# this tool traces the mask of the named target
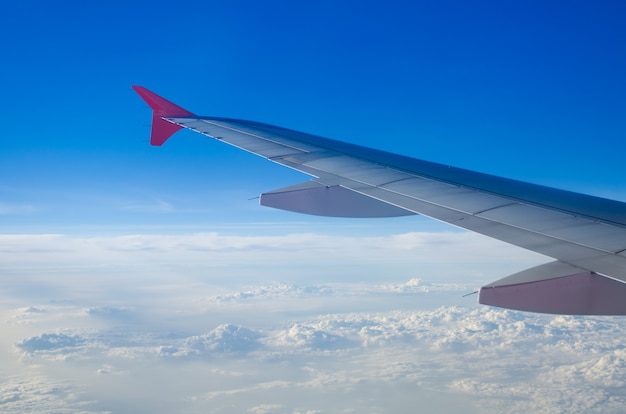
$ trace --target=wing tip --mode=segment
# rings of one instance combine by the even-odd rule
[[[194,116],[194,114],[177,105],[142,86],[136,85],[132,85],[132,89],[149,105],[153,112],[151,136],[150,141],[151,145],[156,146],[161,146],[170,137],[183,127],[180,126],[163,119],[167,117],[177,117]]]
[[[151,108],[155,112],[162,117],[194,116],[194,114],[162,97],[142,86],[134,85],[131,87]]]

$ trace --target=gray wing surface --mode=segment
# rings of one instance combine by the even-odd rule
[[[167,116],[166,110],[161,116],[163,120],[237,147],[311,176],[311,181],[262,194],[260,200],[263,205],[311,214],[345,217],[378,217],[420,214],[554,258],[554,262],[521,272],[483,287],[479,296],[480,303],[528,311],[573,314],[626,314],[626,203],[532,184],[420,160],[257,122],[225,118],[185,115]]]

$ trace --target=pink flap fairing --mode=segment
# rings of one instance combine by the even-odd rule
[[[393,217],[411,215],[415,213],[363,195],[340,186],[327,186],[311,181],[310,181],[262,194],[260,198],[260,205],[301,213],[323,216],[361,218],[386,217]]]
[[[182,128],[181,126],[172,123],[162,118],[173,117],[177,117],[194,116],[194,114],[175,104],[165,99],[141,86],[131,86],[149,106],[153,110],[152,127],[150,143],[155,146],[161,146],[169,137]]]
[[[479,303],[511,309],[534,312],[558,314],[587,315],[626,315],[626,309],[626,284],[591,272],[583,272],[578,274],[544,280],[540,280],[524,283],[484,287],[480,289]]]

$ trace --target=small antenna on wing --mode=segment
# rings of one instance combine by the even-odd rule
[[[464,295],[461,297],[465,297],[475,294],[477,294],[479,291],[478,290]]]
[[[254,197],[247,199],[250,201],[255,199],[259,199],[260,197],[261,196],[258,196]]]

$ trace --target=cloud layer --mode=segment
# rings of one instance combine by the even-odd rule
[[[9,321],[39,320],[35,324],[45,326],[44,319],[55,320],[61,314],[89,322],[109,318],[112,325],[101,329],[88,328],[47,331],[15,341],[14,346],[26,366],[44,366],[47,372],[90,369],[82,374],[89,378],[79,389],[91,396],[96,377],[116,377],[115,381],[132,381],[160,366],[162,375],[172,375],[183,370],[191,382],[183,381],[182,389],[168,395],[191,412],[227,412],[229,407],[252,412],[334,412],[337,407],[384,411],[390,407],[409,412],[416,398],[425,398],[433,409],[454,413],[463,403],[465,412],[552,412],[562,410],[570,412],[620,412],[626,409],[626,354],[619,339],[626,333],[619,318],[588,318],[527,314],[489,308],[447,306],[421,311],[406,309],[382,312],[346,312],[274,319],[271,323],[248,324],[223,323],[195,334],[172,330],[140,330],[120,325],[130,314],[143,312],[111,308],[50,307],[41,306],[14,310]],[[178,319],[191,318],[196,321],[211,312],[226,311],[220,319],[229,320],[227,311],[254,299],[256,311],[274,306],[276,301],[292,297],[301,301],[304,309],[320,298],[319,291],[340,302],[348,297],[378,295],[387,300],[408,294],[402,289],[388,289],[383,285],[362,285],[327,292],[317,286],[276,289],[277,285],[260,285],[212,299],[212,309],[203,303],[203,315],[181,314]],[[14,401],[36,398],[39,391],[31,388],[18,397],[6,397],[2,405],[3,411],[16,412]],[[100,394],[98,401],[88,401],[88,408],[96,412],[113,409]],[[395,390],[388,395],[371,396],[372,389]],[[407,286],[420,286],[416,281],[408,281]],[[349,405],[342,398],[352,396]]]
[[[23,412],[25,407],[66,412],[115,412],[133,410],[156,412],[270,412],[274,413],[341,412],[413,412],[416,406],[435,412],[623,412],[626,408],[626,355],[622,345],[625,330],[620,318],[586,318],[527,314],[477,306],[474,297],[461,297],[481,284],[543,259],[466,233],[409,233],[385,237],[355,238],[314,234],[253,237],[202,233],[183,235],[137,235],[93,237],[58,235],[3,235],[0,265],[6,276],[1,280],[3,332],[0,357],[3,367],[0,412]]]

